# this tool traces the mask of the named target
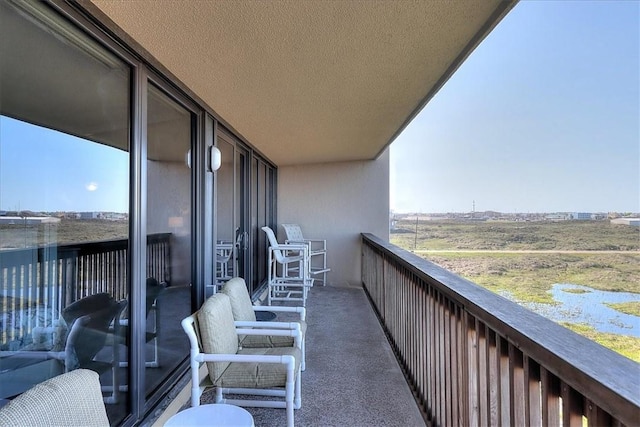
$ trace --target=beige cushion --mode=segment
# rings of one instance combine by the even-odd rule
[[[238,350],[238,336],[236,332],[229,297],[222,293],[217,293],[207,299],[203,305],[197,313],[197,319],[201,342],[204,353],[213,354],[235,354]],[[230,362],[207,362],[207,366],[210,378],[215,383],[225,370]]]
[[[221,292],[229,296],[231,304],[234,320],[239,321],[250,321],[255,322],[256,320],[255,314],[251,300],[245,282],[243,278],[236,277],[229,280],[222,288]]]
[[[73,371],[57,376],[38,384],[17,397],[0,409],[0,426],[27,426],[40,427],[67,426],[71,427],[80,426],[86,427],[101,426],[108,427],[110,424],[106,412],[101,391],[98,374],[92,370],[78,369]]]
[[[263,388],[284,387],[286,384],[286,365],[273,363],[234,363],[229,364],[223,375],[213,384],[220,387]],[[294,369],[294,377],[299,372],[299,368],[301,357],[301,351],[296,348],[291,348],[282,347],[278,348],[242,349],[237,354],[257,355],[290,355],[294,356],[296,363]]]
[[[294,338],[286,336],[272,336],[250,335],[243,338],[240,345],[244,348],[277,347],[290,347],[294,346]],[[299,323],[301,328],[302,338],[305,336],[307,328],[307,323],[304,321],[297,321],[294,323]]]
[[[245,282],[243,278],[236,277],[229,280],[222,288],[221,292],[229,296],[235,321],[256,321],[255,313]],[[239,335],[241,346],[245,348],[280,347],[293,347],[295,338],[283,336],[273,336]],[[305,336],[307,325],[305,321],[298,321],[301,326],[302,337]]]

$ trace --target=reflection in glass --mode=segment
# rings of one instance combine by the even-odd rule
[[[0,2],[0,183],[0,399],[10,399],[41,381],[75,368],[86,368],[99,372],[108,414],[112,423],[120,422],[128,412],[126,393],[127,367],[120,367],[123,336],[119,327],[127,305],[128,287],[126,274],[129,226],[129,111],[130,69],[116,57],[56,15],[42,2]]]
[[[235,222],[239,235],[239,241],[237,246],[236,263],[237,270],[236,275],[245,279],[245,283],[250,286],[252,282],[249,268],[250,264],[249,259],[250,255],[249,244],[249,214],[247,206],[247,199],[248,183],[247,174],[249,170],[247,163],[248,156],[246,151],[236,146],[235,172],[236,182],[234,201],[235,209]]]
[[[222,162],[221,166],[216,173],[216,192],[217,200],[215,217],[217,229],[215,275],[216,285],[220,286],[229,279],[234,276],[236,248],[235,246],[238,234],[234,222],[234,146],[219,134],[217,146],[221,153]],[[211,293],[207,288],[207,296]]]
[[[145,286],[147,315],[145,390],[147,395],[151,394],[170,373],[188,356],[189,350],[188,340],[181,328],[180,321],[191,313],[191,213],[191,171],[185,157],[191,148],[192,136],[191,126],[192,116],[190,112],[178,104],[153,85],[149,85],[148,101],[147,192],[147,281],[143,284],[134,284],[134,286]]]

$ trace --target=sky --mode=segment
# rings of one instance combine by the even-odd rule
[[[466,212],[491,210],[505,212],[640,212],[640,1],[520,1],[485,39],[391,146],[390,208],[395,212]]]
[[[461,212],[494,210],[504,212],[640,212],[640,1],[521,1],[494,29],[391,146],[390,207],[394,212]],[[128,153],[99,144],[86,144],[80,139],[1,116],[0,121],[0,210],[66,211],[105,211],[128,212]]]
[[[4,116],[0,116],[0,210],[10,211],[29,210],[37,212],[72,211],[83,211],[128,212],[128,187],[129,153],[124,151],[101,144],[89,144],[83,139],[42,127],[32,125]]]

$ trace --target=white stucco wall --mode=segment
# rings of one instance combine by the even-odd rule
[[[327,238],[328,255],[327,264],[332,270],[327,279],[329,285],[361,285],[361,264],[360,233],[370,232],[386,240],[389,240],[389,157],[388,150],[375,161],[362,161],[283,167],[278,167],[278,234],[280,242],[285,239],[280,223],[299,223],[306,238]]]

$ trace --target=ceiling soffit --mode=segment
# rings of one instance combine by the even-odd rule
[[[278,165],[332,162],[375,158],[439,88],[464,58],[514,4],[496,1],[461,2],[427,1],[173,1],[138,0],[129,2],[92,0],[96,6],[209,106],[238,133]]]

